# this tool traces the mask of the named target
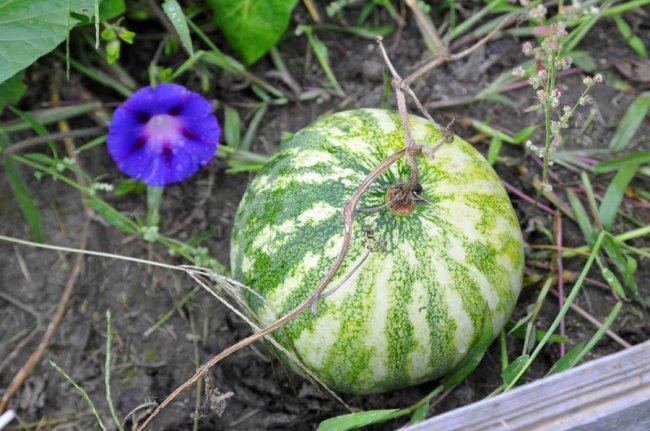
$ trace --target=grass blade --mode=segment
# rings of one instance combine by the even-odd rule
[[[308,41],[314,52],[325,74],[339,96],[344,97],[345,93],[336,78],[330,66],[327,46],[313,33],[312,27],[303,25],[299,25],[296,30],[296,34],[299,35],[303,33],[307,36]]]
[[[510,384],[514,380],[516,376],[530,358],[529,355],[521,355],[515,359],[503,370],[502,375],[503,380],[506,385]]]
[[[381,26],[371,27],[349,26],[343,27],[330,24],[324,24],[312,24],[312,29],[319,31],[321,30],[326,31],[330,31],[350,34],[367,39],[375,40],[377,36],[387,37],[391,35],[395,30],[393,26]]]
[[[36,112],[31,112],[30,114],[34,119],[38,120],[40,124],[45,125],[82,115],[86,113],[98,110],[101,106],[101,102],[93,102],[89,103],[48,109]],[[27,130],[33,127],[25,121],[16,123],[4,123],[0,128],[0,133],[12,133]]]
[[[567,191],[567,198],[570,205],[575,215],[577,223],[585,239],[588,244],[590,242],[593,234],[593,228],[592,226],[585,208],[584,207],[576,194],[573,190],[569,189]]]
[[[620,169],[629,166],[638,166],[646,163],[650,163],[650,149],[645,151],[638,151],[619,158],[603,161],[595,166],[595,173],[602,173]]]
[[[70,65],[81,73],[101,84],[113,89],[125,97],[129,97],[132,93],[132,89],[112,76],[99,69],[84,64],[71,58],[69,59]],[[53,54],[62,60],[63,55],[55,51]]]
[[[464,21],[452,30],[451,34],[453,39],[464,33],[476,23],[480,21],[483,17],[494,9],[506,3],[506,0],[493,0],[479,11]]]
[[[45,136],[49,134],[49,132],[45,126],[35,118],[28,113],[24,112],[12,107],[9,107],[10,110],[22,120],[26,123],[40,136]],[[57,157],[57,151],[56,146],[53,141],[49,140],[47,144],[50,149],[55,157]]]
[[[612,180],[607,189],[599,208],[599,216],[602,223],[607,229],[611,228],[617,213],[623,200],[625,190],[638,170],[638,165],[621,168]]]
[[[646,116],[648,109],[650,109],[650,91],[646,91],[637,97],[631,104],[625,113],[616,131],[609,144],[609,148],[614,151],[620,151],[626,148],[630,143],[634,135]]]
[[[255,113],[248,126],[245,134],[241,144],[241,149],[249,151],[252,146],[254,140],[257,135],[258,130],[262,120],[268,110],[268,102],[263,102],[260,106]]]
[[[420,405],[413,413],[409,422],[409,424],[414,424],[422,421],[426,418],[428,411],[430,407],[430,403],[427,402]]]
[[[488,156],[487,158],[489,163],[493,166],[497,159],[497,158],[502,146],[502,140],[495,136],[496,137],[493,137],[490,143],[488,151]]]
[[[93,197],[84,201],[85,203],[100,214],[106,221],[120,230],[129,234],[134,235],[138,234],[139,230],[136,224],[103,200]]]
[[[399,412],[399,409],[386,409],[384,410],[374,410],[348,414],[328,419],[320,423],[316,431],[346,431],[362,427],[394,418],[395,413]]]
[[[176,31],[182,44],[189,54],[190,56],[194,56],[194,52],[189,30],[186,19],[181,7],[176,0],[165,0],[162,5],[162,8]]]
[[[107,431],[102,419],[95,405],[91,399],[86,391],[79,385],[61,368],[52,360],[50,358],[49,362],[52,367],[61,375],[80,393],[82,397],[91,409],[96,419],[98,424],[102,431]]]
[[[173,81],[183,74],[195,64],[206,52],[202,50],[197,51],[175,70],[170,77],[170,81],[174,82]]]
[[[576,359],[576,363],[580,362],[584,357],[597,343],[604,335],[616,319],[622,308],[622,302],[620,301],[615,304],[614,307],[605,320],[602,325],[581,351]]]
[[[612,17],[614,20],[622,37],[628,44],[639,56],[644,58],[648,58],[648,54],[646,50],[642,40],[637,36],[633,32],[630,26],[621,15],[616,15]]]
[[[610,0],[604,4],[596,14],[590,15],[575,28],[567,37],[565,41],[562,53],[563,54],[573,51],[580,42],[603,15],[606,10],[611,6],[612,1]]]
[[[240,117],[238,111],[230,107],[225,108],[224,130],[224,134],[225,140],[227,145],[235,149],[239,149],[241,141],[241,124]]]
[[[627,296],[620,282],[613,272],[603,263],[602,259],[598,258],[596,260],[601,272],[602,277],[607,283],[616,293],[620,297],[625,300],[627,300]]]
[[[283,92],[269,84],[255,75],[246,70],[243,64],[231,57],[223,53],[201,29],[189,19],[185,18],[189,26],[210,49],[210,51],[205,53],[200,60],[207,62],[237,73],[262,87],[269,92],[280,98],[286,97]]]
[[[573,367],[577,362],[577,358],[580,354],[584,347],[584,343],[579,343],[571,349],[553,365],[546,375],[547,376],[561,372]]]
[[[40,213],[36,205],[32,194],[16,168],[11,158],[5,156],[3,163],[6,175],[16,200],[23,215],[29,227],[36,242],[44,242],[44,237]]]
[[[624,284],[629,288],[636,299],[643,304],[644,302],[640,295],[634,276],[634,271],[637,269],[629,266],[628,260],[615,239],[609,235],[605,237],[603,244],[603,249],[607,255],[614,264],[621,275],[622,275]]]

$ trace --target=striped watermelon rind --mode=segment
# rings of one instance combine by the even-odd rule
[[[397,215],[388,210],[356,215],[350,251],[330,287],[344,280],[365,255],[369,241],[363,230],[370,228],[375,241],[384,242],[386,251],[374,251],[336,292],[318,302],[316,314],[306,310],[274,334],[281,343],[291,349],[317,377],[335,391],[359,394],[384,392],[441,377],[463,361],[480,338],[487,316],[495,335],[502,329],[514,306],[521,287],[524,259],[521,231],[511,203],[491,165],[469,144],[458,137],[438,150],[433,158],[417,157],[424,202],[407,215]],[[398,112],[384,110],[359,109],[338,113],[319,120],[289,138],[249,185],[236,214],[231,243],[231,266],[236,279],[258,291],[265,301],[251,294],[246,297],[261,324],[269,324],[290,311],[310,294],[337,258],[343,237],[342,209],[365,177],[381,160],[404,146],[404,130]],[[410,171],[403,157],[376,180],[376,188],[366,193],[359,207],[379,206],[385,202],[386,187],[408,179]],[[421,117],[409,116],[415,143],[435,146],[443,134]]]

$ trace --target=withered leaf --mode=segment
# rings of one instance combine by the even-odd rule
[[[623,75],[630,80],[639,83],[650,83],[650,59],[631,59],[624,61],[615,63],[615,68]]]

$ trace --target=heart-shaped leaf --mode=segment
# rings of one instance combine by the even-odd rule
[[[69,28],[80,22],[76,19],[68,16],[68,0],[0,0],[0,56],[0,83],[6,80],[58,46],[65,39]],[[93,17],[95,0],[70,0],[70,12],[72,16]]]
[[[272,48],[278,41],[285,31],[289,23],[291,13],[296,4],[297,0],[207,0],[214,12],[214,19],[226,38],[230,46],[239,54],[246,65],[252,64]]]

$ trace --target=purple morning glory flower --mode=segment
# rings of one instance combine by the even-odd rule
[[[128,175],[141,180],[149,186],[160,186],[184,180],[210,161],[215,153],[220,133],[220,129],[215,116],[211,114],[212,106],[204,97],[178,84],[159,84],[155,88],[147,87],[140,89],[130,96],[114,113],[110,124],[107,139],[107,147],[110,154],[122,171]]]

